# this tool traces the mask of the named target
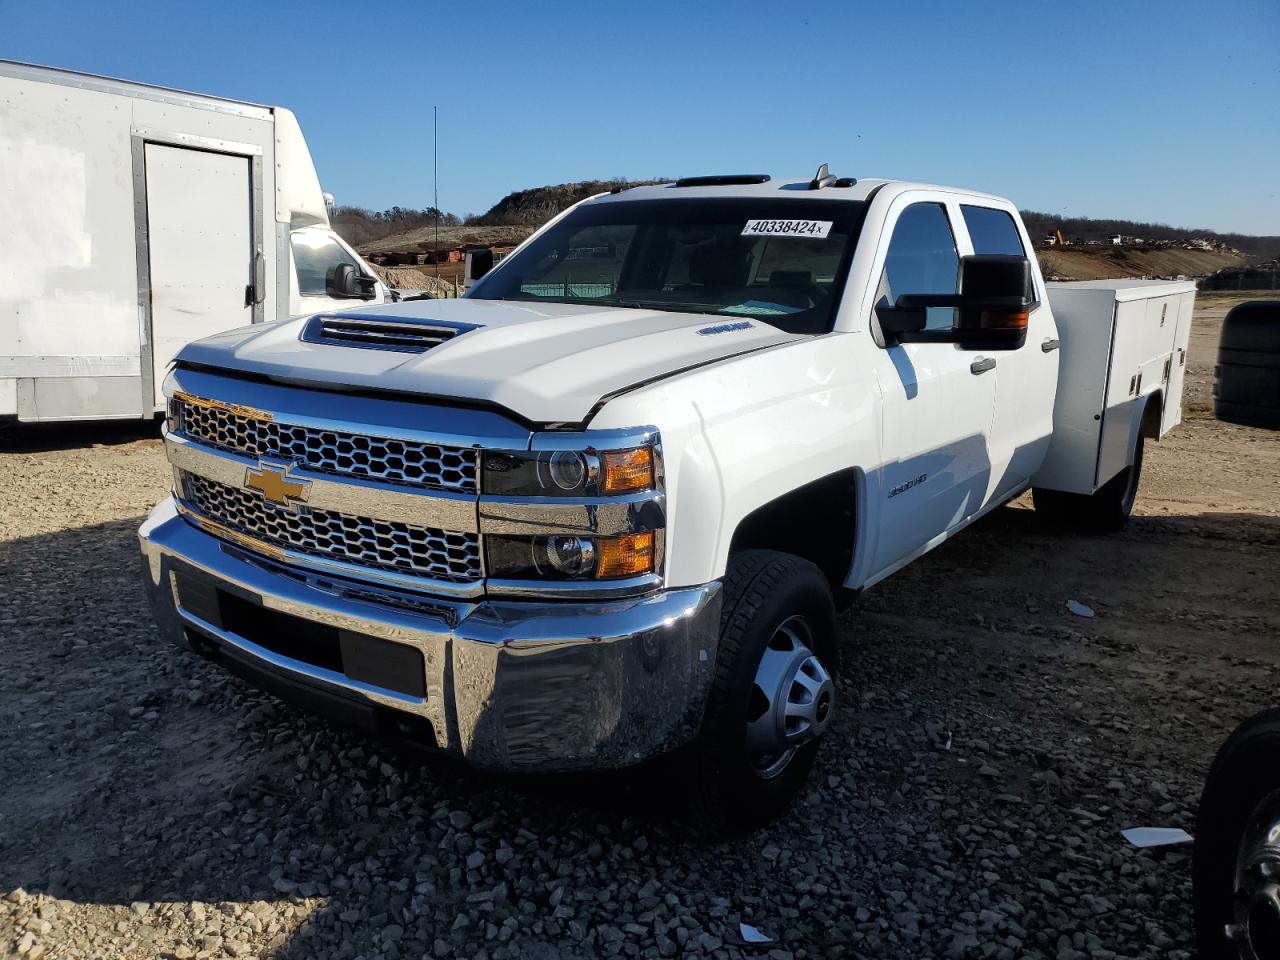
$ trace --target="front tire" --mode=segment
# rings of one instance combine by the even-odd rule
[[[731,555],[724,583],[719,650],[701,733],[689,753],[687,772],[691,811],[695,821],[713,834],[730,835],[750,831],[779,815],[800,790],[814,762],[823,735],[829,727],[834,707],[834,660],[836,617],[831,591],[819,567],[798,557],[769,550],[748,550]]]
[[[1208,776],[1199,807],[1192,867],[1194,919],[1199,956],[1204,960],[1254,960],[1280,956],[1280,709],[1259,714],[1241,725],[1220,749]]]

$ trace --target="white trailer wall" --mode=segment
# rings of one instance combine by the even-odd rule
[[[147,245],[145,147],[155,143],[245,158],[252,170],[250,207],[254,245],[262,251],[256,320],[275,319],[277,262],[288,264],[287,233],[275,225],[275,142],[273,113],[269,108],[18,64],[0,64],[0,225],[0,414],[16,412],[25,419],[149,415],[156,407],[156,371],[168,363],[170,344],[153,351],[150,279],[152,252]],[[192,336],[237,325],[239,317],[193,317]],[[156,252],[198,263],[204,252],[196,244],[187,250]],[[252,253],[246,250],[246,274],[248,278]]]

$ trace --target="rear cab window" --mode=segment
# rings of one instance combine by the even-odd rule
[[[990,255],[1028,256],[1014,217],[1006,210],[982,206],[962,204],[961,211],[975,254]],[[1031,298],[1035,300],[1040,298],[1033,274]]]
[[[961,211],[976,255],[1002,255],[1025,256],[1026,252],[1023,247],[1020,236],[1013,218],[1008,212],[1000,209],[961,204]]]

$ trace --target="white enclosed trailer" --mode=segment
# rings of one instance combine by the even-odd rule
[[[293,114],[285,109],[0,60],[0,417],[25,421],[149,417],[162,408],[161,380],[173,356],[186,342],[240,326],[387,298],[387,292],[360,258],[330,229],[326,206],[305,140]],[[334,296],[335,267],[349,263],[359,279],[357,296]]]

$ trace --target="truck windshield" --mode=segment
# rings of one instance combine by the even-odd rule
[[[571,303],[750,317],[796,333],[816,334],[829,331],[865,212],[865,203],[849,201],[761,198],[688,198],[665,200],[614,201],[585,205],[573,211],[480,281],[468,295],[476,299]]]

